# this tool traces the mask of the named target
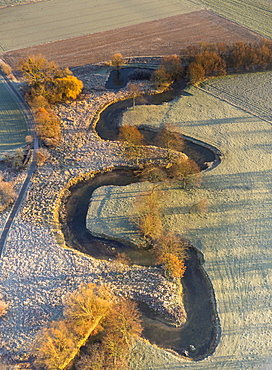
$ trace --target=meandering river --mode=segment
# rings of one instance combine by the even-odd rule
[[[187,320],[185,326],[176,328],[157,319],[154,313],[144,306],[140,307],[142,314],[144,326],[144,336],[152,342],[163,348],[171,349],[182,355],[187,356],[194,360],[200,360],[211,354],[217,345],[220,335],[220,327],[219,320],[216,310],[216,304],[212,284],[203,267],[204,257],[195,247],[189,246],[188,253],[187,268],[182,282],[184,294],[184,302],[187,313]],[[64,205],[65,209],[66,219],[62,221],[64,235],[68,244],[97,258],[105,259],[112,258],[119,252],[128,254],[133,263],[148,265],[152,259],[149,251],[141,252],[135,247],[127,245],[108,239],[99,238],[92,235],[86,227],[86,216],[93,191],[99,187],[108,185],[123,186],[140,180],[134,174],[132,169],[120,168],[109,172],[97,174],[94,178],[77,184],[70,189],[71,194]],[[126,108],[132,104],[130,99],[112,104],[103,111],[96,126],[98,134],[104,139],[116,140],[118,133],[118,125],[119,117]],[[220,163],[220,154],[216,148],[210,147],[204,143],[200,145],[192,142],[188,137],[186,149],[188,155],[196,160],[201,169],[207,168],[206,162]],[[169,101],[183,93],[185,83],[181,82],[168,91],[162,94],[145,96],[145,104],[160,104],[165,101]],[[154,133],[147,130],[148,141],[152,142]]]

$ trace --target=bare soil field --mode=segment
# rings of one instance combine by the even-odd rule
[[[112,54],[120,52],[126,57],[138,55],[139,56],[156,56],[178,54],[180,50],[186,46],[200,42],[200,41],[233,43],[238,41],[251,42],[257,41],[261,39],[260,35],[206,10],[202,10],[184,14],[178,15],[136,25],[124,27],[109,31],[101,32],[90,35],[59,41],[22,49],[5,53],[3,56],[8,63],[15,67],[19,60],[28,55],[41,53],[49,59],[59,63],[60,66],[66,66],[73,67],[110,60]]]
[[[130,0],[125,2],[122,0],[76,0],[53,0],[26,4],[20,6],[1,8],[0,16],[1,32],[0,43],[0,47],[4,51],[8,51],[26,47],[64,39],[96,33],[123,27],[190,12],[204,8],[187,0],[176,1],[170,0],[161,0],[158,2],[154,0]]]

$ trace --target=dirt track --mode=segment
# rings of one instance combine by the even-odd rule
[[[233,43],[238,41],[253,42],[261,39],[261,36],[249,30],[211,12],[206,10],[202,10],[144,23],[133,26],[129,26],[117,29],[50,43],[9,52],[4,54],[4,59],[14,67],[18,60],[28,55],[41,53],[49,59],[59,63],[60,66],[67,66],[72,67],[109,60],[114,53],[120,52],[125,56],[145,56],[150,55],[155,56],[175,54],[179,53],[180,49],[190,44],[194,44],[201,41]]]

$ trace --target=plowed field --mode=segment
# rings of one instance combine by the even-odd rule
[[[120,52],[125,56],[145,56],[150,55],[154,56],[178,54],[181,48],[201,41],[234,43],[238,41],[251,42],[259,40],[261,36],[247,29],[206,10],[202,10],[170,17],[140,24],[116,29],[61,41],[58,41],[5,53],[3,58],[14,67],[19,59],[25,56],[33,54],[41,53],[49,59],[59,63],[62,66],[67,66],[72,67],[109,60],[113,53]]]

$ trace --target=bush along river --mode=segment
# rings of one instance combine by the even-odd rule
[[[220,326],[212,284],[203,267],[204,255],[190,244],[187,251],[186,271],[182,281],[185,307],[187,314],[186,323],[181,327],[176,327],[165,323],[157,318],[155,314],[147,307],[141,304],[140,308],[144,325],[143,336],[160,347],[172,350],[193,360],[200,360],[212,354],[218,343],[220,335]],[[123,186],[139,181],[138,177],[134,175],[134,170],[130,168],[118,168],[109,172],[102,172],[95,175],[92,179],[80,182],[69,189],[71,194],[62,203],[60,218],[63,231],[67,244],[96,258],[103,259],[114,259],[117,253],[126,253],[133,264],[149,266],[153,259],[151,251],[145,250],[139,250],[136,246],[124,244],[118,241],[94,236],[86,227],[86,218],[93,191],[99,187],[108,185]],[[96,126],[98,134],[104,139],[116,140],[118,133],[118,126],[119,116],[126,108],[132,104],[131,98],[111,105],[103,111]],[[194,149],[189,148],[187,153],[191,153],[191,157],[195,157],[201,169],[206,169],[206,162],[212,162],[218,164],[220,160],[220,152],[215,148],[210,147],[204,144],[202,145],[194,144]],[[158,104],[171,100],[182,93],[185,83],[181,81],[171,89],[161,94],[147,96],[148,104]],[[148,131],[149,142],[152,142],[154,133]]]

